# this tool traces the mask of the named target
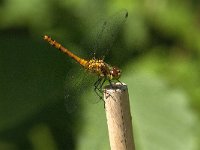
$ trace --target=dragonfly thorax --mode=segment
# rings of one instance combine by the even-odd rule
[[[89,59],[87,66],[86,64],[86,68],[88,71],[98,75],[98,76],[103,77],[107,76],[108,73],[109,75],[109,68],[108,66],[103,60],[99,59],[91,59],[90,61]]]
[[[116,67],[112,67],[110,66],[101,59],[91,59],[86,66],[86,68],[88,71],[98,75],[100,77],[106,77],[108,80],[119,79],[121,75],[121,71]]]

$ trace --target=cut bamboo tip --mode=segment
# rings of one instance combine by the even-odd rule
[[[109,136],[111,150],[135,150],[135,149],[132,126],[132,119],[130,111],[129,97],[128,92],[128,88],[126,84],[122,83],[115,83],[117,84],[108,85],[104,87],[104,93],[105,109],[107,120],[107,121]]]

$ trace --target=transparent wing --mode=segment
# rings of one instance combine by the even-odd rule
[[[85,38],[84,46],[83,47],[86,52],[89,52],[90,56],[94,57],[94,53],[95,53],[95,57],[98,58],[103,59],[104,57],[111,48],[112,47],[117,36],[122,26],[126,20],[128,16],[128,12],[125,10],[123,10],[108,18],[101,21],[92,29],[91,34],[89,34],[88,38]],[[77,64],[70,69],[70,71],[66,77],[65,88],[65,102],[66,108],[69,113],[72,112],[77,109],[82,108],[78,106],[81,105],[80,96],[82,94],[87,90],[92,90],[90,91],[94,93],[96,92],[92,91],[94,89],[93,85],[97,79],[97,77],[90,74],[83,69],[79,69],[82,68]]]
[[[96,58],[103,58],[108,52],[112,47],[119,32],[126,20],[128,16],[128,14],[127,10],[121,10],[121,11],[106,19],[102,20],[93,28],[89,37],[87,41],[88,41],[88,46],[92,53],[91,52],[92,56],[94,54]]]
[[[88,90],[89,90],[92,92],[94,81],[95,83],[96,78],[87,72],[86,71],[86,70],[75,67],[74,69],[73,67],[69,74],[72,76],[68,77],[68,76],[66,77],[65,88],[65,103],[66,109],[68,113],[72,113],[73,112],[78,110],[76,109],[81,109],[81,105],[80,96]]]

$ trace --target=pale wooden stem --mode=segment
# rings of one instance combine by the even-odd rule
[[[118,83],[111,86],[110,85],[105,87],[104,92],[105,109],[107,120],[109,136],[111,150],[135,150],[135,146],[134,141],[132,127],[132,121],[130,110],[129,98],[127,86],[120,83],[118,85]]]

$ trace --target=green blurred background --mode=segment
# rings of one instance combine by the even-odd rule
[[[0,123],[0,150],[56,150],[73,149],[80,150],[93,149],[100,150],[109,149],[109,143],[103,102],[93,103],[93,92],[88,84],[84,82],[80,84],[86,90],[81,92],[73,89],[72,76],[79,77],[74,70],[78,68],[77,64],[42,40],[43,34],[48,34],[75,53],[81,56],[86,56],[87,43],[92,43],[92,38],[87,38],[94,32],[93,27],[98,27],[98,23],[125,8],[129,14],[127,21],[123,24],[107,58],[109,63],[119,66],[124,71],[120,80],[128,85],[129,90],[135,140],[137,150],[200,150],[200,126],[199,122],[200,112],[200,18],[200,1],[194,0],[123,0],[94,1],[90,0],[81,1],[63,0],[0,0]],[[67,112],[64,98],[66,89],[74,92],[80,105],[72,114]]]

